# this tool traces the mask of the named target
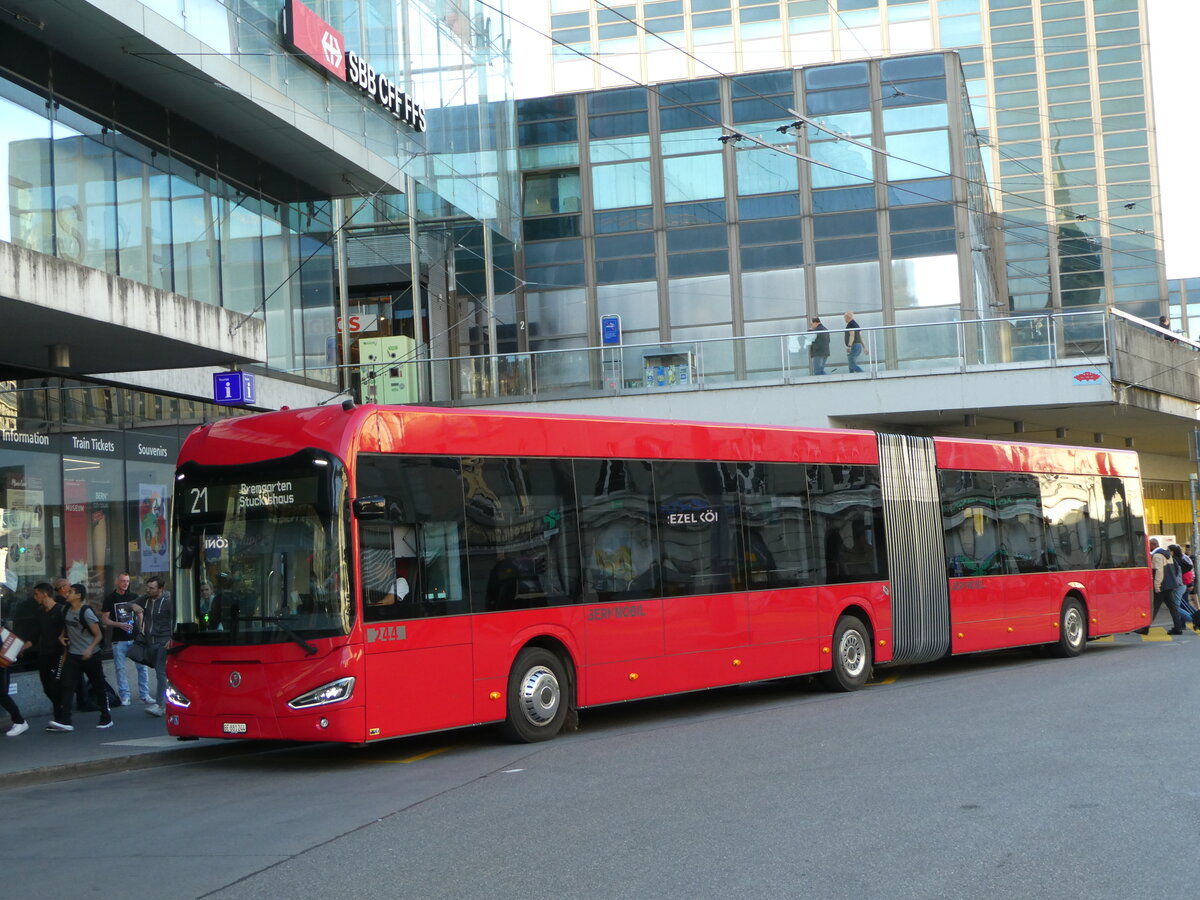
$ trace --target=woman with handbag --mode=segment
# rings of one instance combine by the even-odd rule
[[[145,592],[132,607],[137,617],[141,632],[145,635],[150,651],[153,655],[156,679],[155,704],[144,709],[148,715],[161,716],[165,713],[166,665],[167,647],[172,636],[174,624],[173,604],[170,593],[164,590],[165,582],[161,576],[154,575],[145,580]]]

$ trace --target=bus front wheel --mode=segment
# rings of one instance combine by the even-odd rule
[[[1046,646],[1052,656],[1067,658],[1078,656],[1085,648],[1087,637],[1087,624],[1086,615],[1079,600],[1070,596],[1064,603],[1060,617],[1058,641]]]
[[[873,661],[872,645],[869,631],[860,619],[852,615],[844,615],[838,620],[833,637],[833,661],[832,670],[823,676],[823,682],[830,691],[852,691],[861,688],[870,677]]]
[[[569,682],[566,668],[560,658],[548,650],[537,647],[530,647],[521,651],[513,665],[508,681],[507,714],[504,729],[507,736],[517,742],[537,742],[555,737],[562,729],[569,708]]]

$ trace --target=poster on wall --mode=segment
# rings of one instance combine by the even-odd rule
[[[90,535],[88,519],[88,496],[87,483],[80,480],[64,480],[63,487],[64,504],[63,521],[63,533],[66,569],[66,576],[69,582],[87,584],[90,546]]]
[[[168,567],[166,485],[139,484],[138,540],[140,551],[142,572],[165,572]]]
[[[49,551],[46,539],[44,502],[44,492],[39,489],[13,487],[11,480],[8,490],[8,505],[4,514],[8,552],[6,560],[6,576],[11,573],[17,576],[40,576],[44,574],[46,556]]]

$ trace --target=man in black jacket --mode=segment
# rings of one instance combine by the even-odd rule
[[[825,374],[825,364],[829,354],[830,335],[827,328],[822,323],[819,317],[813,316],[811,320],[811,326],[810,330],[814,333],[809,351],[810,355],[810,370],[812,375],[821,376]]]
[[[37,659],[39,675],[43,691],[55,709],[58,708],[59,693],[58,688],[58,673],[66,646],[61,641],[65,607],[56,601],[54,591],[50,584],[43,582],[33,588],[33,597],[38,606],[35,622],[36,630],[32,636]]]

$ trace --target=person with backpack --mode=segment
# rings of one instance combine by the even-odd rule
[[[1172,544],[1167,548],[1180,571],[1180,583],[1175,592],[1175,599],[1180,611],[1181,617],[1186,623],[1196,627],[1196,612],[1194,608],[1187,600],[1189,588],[1194,580],[1194,561],[1176,544]]]
[[[65,612],[63,630],[67,653],[59,680],[59,701],[55,716],[45,730],[55,732],[69,732],[74,730],[71,720],[71,702],[78,674],[84,675],[90,683],[100,704],[100,717],[96,728],[109,729],[113,723],[110,711],[102,666],[98,652],[102,638],[99,618],[93,609],[86,604],[87,588],[79,583],[70,585],[67,594],[68,608]]]
[[[1179,567],[1168,550],[1161,547],[1157,539],[1151,538],[1149,542],[1154,586],[1154,604],[1151,621],[1155,618],[1162,604],[1166,604],[1171,615],[1173,626],[1167,633],[1173,635],[1181,635],[1183,631],[1183,620],[1176,601],[1176,590],[1182,583]]]

